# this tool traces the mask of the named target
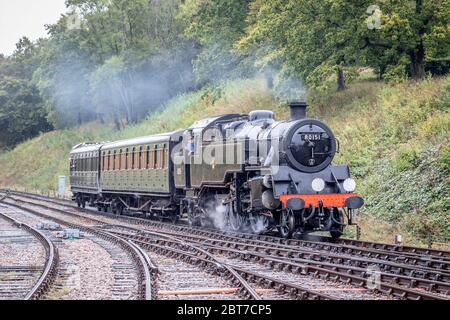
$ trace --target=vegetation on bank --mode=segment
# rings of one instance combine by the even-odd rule
[[[335,163],[348,163],[359,184],[358,190],[366,199],[366,205],[362,211],[363,238],[374,240],[389,240],[396,233],[402,233],[407,241],[425,239],[429,233],[442,237],[450,237],[450,203],[449,199],[450,181],[450,77],[418,81],[409,81],[394,85],[387,85],[381,82],[370,80],[357,82],[345,91],[329,93],[311,93],[309,114],[327,122],[335,132],[340,141],[341,153],[336,156]],[[21,144],[11,151],[0,155],[0,185],[25,187],[44,191],[56,189],[58,175],[68,175],[67,157],[72,146],[82,141],[101,141],[122,139],[185,128],[197,120],[210,115],[236,112],[244,113],[256,109],[272,109],[280,120],[288,117],[288,108],[277,100],[273,91],[267,89],[264,79],[232,81],[176,97],[159,111],[149,116],[145,121],[117,132],[112,127],[93,123],[78,128],[50,132]]]

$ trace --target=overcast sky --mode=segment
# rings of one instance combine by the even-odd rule
[[[8,55],[12,54],[15,49],[15,45],[22,36],[26,36],[33,40],[46,36],[45,24],[51,24],[57,22],[61,14],[66,12],[66,8],[63,0],[0,0],[0,53]]]

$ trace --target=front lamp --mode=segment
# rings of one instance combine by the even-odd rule
[[[325,186],[325,181],[323,179],[319,178],[316,178],[312,181],[311,185],[312,189],[316,192],[320,192],[324,190]]]
[[[351,178],[348,178],[344,181],[343,186],[344,190],[348,192],[353,192],[356,188],[356,184],[355,180]]]

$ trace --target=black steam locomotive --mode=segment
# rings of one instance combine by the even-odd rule
[[[334,238],[342,235],[346,223],[352,224],[354,211],[363,205],[363,199],[354,192],[356,185],[346,165],[336,166],[331,164],[339,145],[331,129],[320,121],[306,118],[306,103],[291,103],[291,120],[275,121],[273,111],[252,111],[249,115],[229,114],[200,120],[187,130],[109,143],[87,143],[76,146],[70,154],[70,177],[73,200],[83,207],[88,203],[99,210],[110,211],[116,214],[138,214],[161,220],[177,221],[182,217],[186,217],[191,225],[211,226],[222,229],[247,230],[257,233],[262,233],[277,228],[281,237],[289,237],[294,233],[306,233],[316,231],[329,231]]]

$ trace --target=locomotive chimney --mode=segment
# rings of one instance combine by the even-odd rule
[[[303,102],[293,101],[289,103],[291,118],[291,120],[300,120],[306,118],[307,103],[305,102]]]

